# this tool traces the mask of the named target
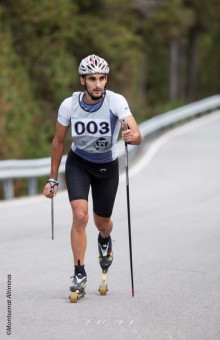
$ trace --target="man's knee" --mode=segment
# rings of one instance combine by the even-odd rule
[[[102,231],[105,232],[107,228],[108,229],[112,227],[112,222],[110,217],[101,217],[94,214],[94,218],[95,224],[99,231],[102,232]]]
[[[82,211],[78,210],[80,211],[75,211],[73,215],[73,222],[77,225],[82,226],[86,226],[86,225],[88,221],[88,213],[84,211]]]
[[[86,204],[72,204],[73,218],[73,226],[77,228],[82,229],[86,227],[88,220],[88,209]]]

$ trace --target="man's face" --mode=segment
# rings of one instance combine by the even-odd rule
[[[105,74],[101,74],[97,73],[95,74],[90,74],[85,76],[85,78],[81,77],[80,80],[82,85],[86,85],[86,89],[89,94],[94,98],[100,99],[102,96],[104,92],[105,87],[107,82],[107,75]]]

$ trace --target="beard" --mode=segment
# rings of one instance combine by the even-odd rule
[[[103,98],[103,96],[105,92],[105,90],[99,89],[99,91],[102,92],[98,95],[94,95],[93,92],[93,91],[88,90],[87,86],[86,89],[86,90],[89,95],[90,96],[92,100],[98,100],[102,98]]]

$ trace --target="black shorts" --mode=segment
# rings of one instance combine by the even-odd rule
[[[92,192],[93,204],[93,210],[98,216],[105,217],[110,217],[112,213],[115,198],[117,191],[119,178],[119,174],[118,159],[108,163],[94,163],[83,159],[70,150],[66,162],[66,167],[65,171],[67,188],[70,202],[71,201],[80,199],[84,199],[88,201],[88,196],[91,185]]]

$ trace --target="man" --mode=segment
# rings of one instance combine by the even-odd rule
[[[76,92],[70,97],[64,100],[59,109],[55,135],[52,143],[51,156],[51,169],[50,178],[44,188],[44,195],[50,199],[57,194],[57,185],[58,171],[64,148],[66,133],[71,124],[73,142],[66,161],[66,183],[73,216],[73,222],[71,232],[71,242],[75,267],[75,271],[70,289],[72,291],[85,289],[87,278],[84,266],[84,259],[87,241],[86,234],[86,227],[88,220],[88,194],[91,186],[93,200],[94,222],[99,232],[98,239],[99,259],[102,269],[108,269],[113,259],[111,233],[113,226],[111,217],[119,180],[118,163],[116,148],[116,143],[122,122],[125,117],[129,128],[123,131],[122,138],[124,142],[135,145],[140,144],[142,139],[136,122],[130,111],[126,99],[122,96],[106,89],[107,77],[109,70],[108,62],[96,55],[90,55],[81,61],[79,66],[80,82],[84,88],[84,92]]]

